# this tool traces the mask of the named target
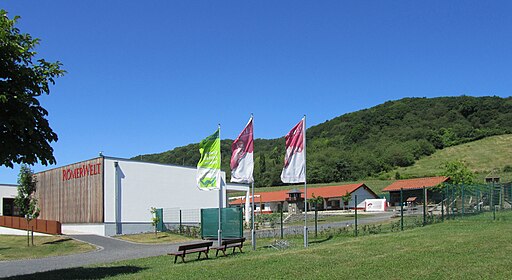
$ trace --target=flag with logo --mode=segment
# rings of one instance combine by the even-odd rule
[[[297,125],[293,127],[291,131],[287,134],[285,138],[286,148],[286,153],[284,163],[284,167],[282,171],[281,177],[282,183],[300,183],[305,182],[305,171],[306,166],[305,161],[305,122],[304,117]]]
[[[232,145],[232,154],[230,162],[231,172],[231,182],[242,183],[253,183],[253,171],[254,167],[253,154],[254,149],[253,132],[253,119],[252,116],[244,129],[240,134],[234,141]]]
[[[199,161],[197,165],[197,176],[196,176],[198,188],[202,190],[216,190],[220,189],[220,185],[221,181],[220,176],[221,161],[220,138],[220,127],[215,133],[202,140],[199,145],[201,149],[199,149],[201,156]]]

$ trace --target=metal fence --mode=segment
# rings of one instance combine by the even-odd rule
[[[401,196],[402,198],[399,211],[401,219],[400,224],[400,229],[410,227],[417,225],[424,225],[446,220],[447,219],[463,218],[465,216],[488,212],[492,213],[492,218],[496,219],[496,212],[510,210],[511,206],[512,184],[466,185],[461,185],[445,184],[441,186],[433,188],[423,189],[423,195],[415,202],[411,202],[404,198],[403,190]]]
[[[308,224],[310,237],[326,238],[330,236],[357,236],[399,231],[441,222],[451,219],[463,219],[470,216],[474,219],[506,219],[510,216],[505,212],[512,210],[512,184],[462,185],[454,185],[447,184],[437,187],[412,191],[402,190],[398,206],[390,208],[387,213],[372,214],[364,213],[360,210],[345,211],[346,220],[332,220],[316,225],[314,213],[308,213]],[[256,216],[256,224],[261,226],[256,228],[256,236],[260,238],[285,238],[303,234],[303,226],[296,222],[284,221],[279,212],[272,214],[261,214],[260,217]]]

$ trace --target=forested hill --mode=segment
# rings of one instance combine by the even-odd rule
[[[435,150],[479,139],[493,135],[512,133],[512,98],[488,97],[474,97],[462,96],[458,97],[424,98],[407,98],[382,104],[368,109],[346,114],[307,129],[307,178],[309,183],[323,183],[359,179],[386,171],[398,166],[408,166],[421,157],[432,154]],[[284,155],[284,138],[268,140],[255,139],[255,186],[281,185],[280,176]],[[199,158],[198,144],[196,143],[165,152],[134,157],[146,161],[167,163],[190,166],[195,166]],[[229,165],[232,139],[222,140],[222,168],[230,178]]]

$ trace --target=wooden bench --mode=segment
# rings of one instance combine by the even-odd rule
[[[216,256],[218,256],[219,251],[222,251],[223,255],[226,256],[226,251],[229,247],[233,249],[232,253],[234,254],[236,248],[239,248],[239,250],[242,254],[242,250],[243,244],[246,239],[244,238],[235,238],[233,239],[228,239],[224,240],[221,242],[221,246],[214,247],[211,249],[216,249]]]
[[[195,253],[199,253],[197,259],[200,259],[201,253],[204,253],[207,259],[208,259],[208,253],[213,243],[212,241],[207,241],[209,242],[204,242],[188,244],[180,245],[177,252],[173,252],[168,254],[169,255],[173,255],[175,256],[174,263],[176,263],[178,255],[179,256],[180,256],[182,260],[183,264],[185,261],[185,256],[186,254]]]

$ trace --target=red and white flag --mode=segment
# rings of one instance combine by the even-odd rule
[[[286,136],[286,153],[284,163],[284,167],[282,171],[281,177],[282,183],[298,183],[305,182],[305,170],[306,166],[305,161],[305,122],[304,117]]]
[[[244,129],[240,134],[234,141],[232,145],[232,154],[230,163],[231,171],[231,182],[244,183],[253,183],[253,171],[254,167],[253,156],[254,147],[253,134],[253,117],[251,117],[248,123]]]

